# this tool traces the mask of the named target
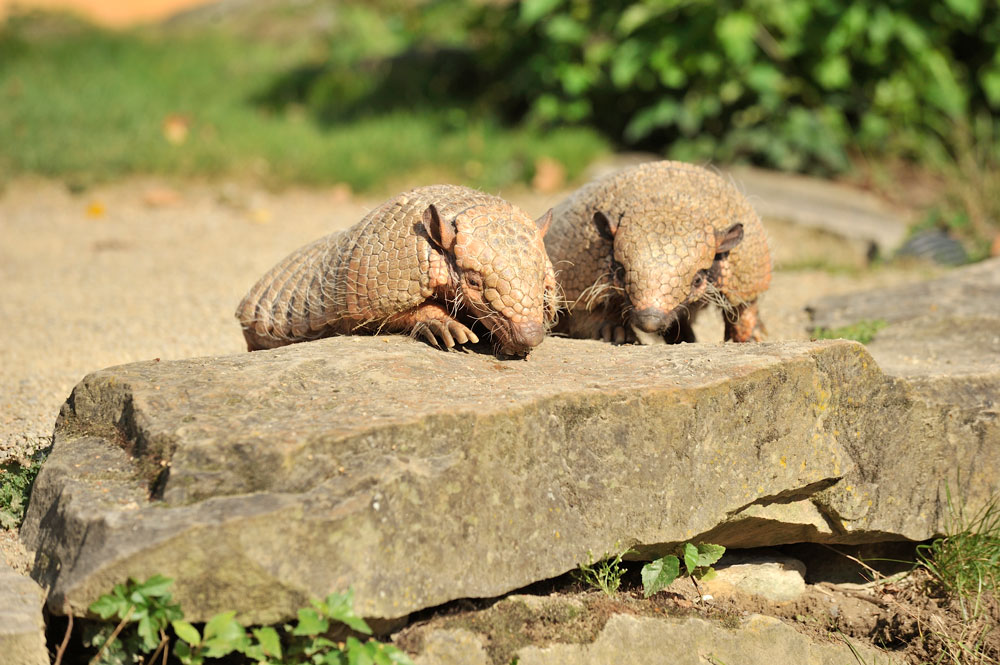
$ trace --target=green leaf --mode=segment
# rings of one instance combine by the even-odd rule
[[[992,66],[982,68],[979,75],[979,80],[984,92],[991,107],[995,110],[1000,108],[1000,64],[997,64],[996,57]]]
[[[145,581],[135,587],[135,590],[147,598],[169,596],[169,589],[173,582],[173,580],[162,575],[157,574],[149,578]]]
[[[520,13],[519,20],[522,25],[533,25],[543,17],[551,13],[555,8],[561,4],[562,0],[523,0],[520,4]]]
[[[204,639],[205,655],[209,657],[219,657],[235,651],[241,651],[247,643],[246,631],[241,624],[235,620],[235,610],[214,615],[206,624],[204,630]]]
[[[630,86],[638,73],[642,68],[646,60],[644,56],[642,45],[636,40],[628,40],[621,44],[618,48],[611,66],[610,74],[612,82],[617,88],[624,88]]]
[[[175,643],[174,652],[183,665],[201,665],[204,659],[197,651],[192,650],[189,644],[184,641],[179,641]]]
[[[705,568],[699,568],[696,577],[700,580],[709,581],[717,576],[717,572],[714,568],[709,567]]]
[[[754,40],[757,30],[756,21],[752,15],[746,12],[737,11],[725,14],[716,25],[715,31],[722,48],[731,60],[739,64],[744,64],[752,61],[756,46]]]
[[[657,129],[669,126],[674,122],[678,115],[681,106],[672,98],[663,98],[655,106],[644,109],[634,115],[624,131],[624,136],[627,141],[634,142],[641,140]]]
[[[965,114],[968,104],[968,94],[956,78],[948,59],[944,54],[937,50],[932,50],[924,53],[923,57],[925,66],[931,75],[931,79],[926,90],[926,96],[929,101],[954,119],[958,119]]]
[[[369,646],[373,643],[363,644],[354,637],[348,637],[346,641],[346,649],[349,665],[374,665],[374,660]]]
[[[198,646],[201,642],[201,637],[198,631],[193,625],[186,621],[180,620],[176,620],[171,624],[177,637],[187,643],[193,646]]]
[[[826,58],[815,67],[814,73],[820,85],[829,90],[841,89],[846,87],[850,82],[850,64],[846,57],[841,54]]]
[[[721,559],[726,550],[724,546],[713,544],[699,543],[696,548],[698,553],[697,566],[711,566]]]
[[[631,5],[622,12],[619,18],[616,28],[619,35],[626,36],[645,24],[660,14],[665,9],[662,7],[653,7],[645,3],[640,2]]]
[[[318,635],[326,632],[329,628],[329,622],[321,617],[315,610],[306,608],[298,610],[298,622],[292,632],[293,635],[300,636],[307,636]]]
[[[585,65],[573,63],[568,63],[559,68],[559,74],[562,85],[566,93],[572,96],[578,96],[583,94],[593,85],[595,77],[594,72]]]
[[[105,594],[101,596],[89,606],[89,610],[99,615],[101,618],[106,620],[113,616],[117,616],[122,619],[128,611],[129,603],[112,595]]]
[[[547,36],[557,42],[576,44],[583,42],[588,33],[586,27],[569,16],[561,15],[552,17],[545,29]]]
[[[968,21],[976,21],[980,16],[982,9],[982,4],[980,0],[945,0],[945,4],[954,12]]]
[[[413,665],[413,662],[406,653],[394,646],[390,645],[385,645],[383,651],[389,658],[390,663],[394,665]]]
[[[265,654],[279,660],[281,659],[282,655],[280,638],[276,630],[272,627],[261,627],[253,630],[253,634],[259,643]]]
[[[644,594],[647,598],[665,588],[679,576],[679,559],[673,555],[668,555],[642,566],[641,575]]]
[[[151,650],[155,648],[159,642],[159,640],[154,622],[148,615],[141,617],[138,622],[137,631],[147,650]]]
[[[345,665],[347,662],[347,656],[337,648],[335,650],[327,652],[317,661],[314,658],[314,662],[322,663],[322,665]]]
[[[372,631],[365,621],[355,613],[353,605],[353,590],[348,590],[348,592],[341,594],[332,594],[327,597],[326,602],[329,607],[329,617],[335,620],[345,624],[354,630],[363,634],[370,635]]]
[[[685,543],[683,550],[683,558],[686,570],[689,575],[693,574],[698,565],[699,553],[697,547],[690,543]]]

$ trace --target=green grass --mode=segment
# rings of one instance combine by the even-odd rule
[[[0,526],[4,529],[17,529],[23,521],[32,486],[41,466],[41,458],[36,458],[25,466],[16,461],[0,465]]]
[[[983,591],[996,591],[1000,582],[1000,499],[995,498],[973,514],[967,516],[964,510],[955,506],[949,491],[948,497],[949,521],[945,528],[948,535],[918,548],[918,563],[930,573],[938,585],[947,593],[957,598],[965,619],[979,615],[979,602]]]
[[[111,32],[53,17],[25,15],[9,19],[0,34],[0,180],[21,174],[40,174],[84,185],[132,174],[209,177],[250,177],[270,184],[346,182],[356,189],[370,189],[417,171],[491,189],[531,179],[536,158],[547,155],[564,163],[571,177],[608,147],[594,132],[584,129],[542,131],[507,127],[487,116],[472,117],[456,109],[397,110],[360,117],[347,123],[324,123],[297,106],[275,112],[254,101],[290,70],[310,62],[317,50],[237,37],[209,29],[191,32]],[[186,117],[190,128],[184,142],[172,143],[164,136],[164,120],[173,115]],[[42,21],[58,24],[58,29],[37,29]]]
[[[836,329],[816,328],[812,331],[812,337],[817,340],[826,339],[845,339],[857,341],[863,344],[867,344],[871,342],[879,331],[888,325],[886,321],[879,319],[877,320],[863,320],[853,324]]]

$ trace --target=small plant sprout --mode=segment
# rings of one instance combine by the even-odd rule
[[[679,556],[671,554],[646,564],[641,571],[644,597],[649,597],[670,585],[680,574],[680,565],[682,560],[685,569],[700,597],[703,597],[697,584],[697,579],[710,579],[716,574],[712,565],[722,557],[726,548],[722,545],[685,543],[680,549]]]
[[[632,552],[631,548],[612,556],[606,553],[602,559],[595,563],[592,552],[588,551],[588,564],[579,563],[577,571],[573,571],[574,578],[586,586],[601,591],[609,596],[613,596],[619,589],[622,577],[626,571],[621,564],[624,556]]]
[[[41,456],[36,454],[32,461],[23,463],[15,461],[0,465],[0,526],[4,529],[17,529],[22,523],[30,494],[34,481],[41,467]]]

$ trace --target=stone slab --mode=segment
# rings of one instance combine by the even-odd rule
[[[928,538],[942,528],[945,486],[961,478],[972,502],[997,492],[1000,438],[996,415],[973,405],[939,405],[923,400],[903,381],[887,379],[861,344],[842,342],[613,347],[596,342],[550,338],[525,361],[502,361],[482,353],[445,353],[405,337],[339,337],[255,354],[126,365],[92,373],[78,385],[59,416],[54,447],[37,480],[21,536],[38,553],[32,575],[49,589],[49,609],[83,614],[94,599],[125,578],[163,574],[175,579],[175,597],[194,622],[233,608],[246,623],[274,623],[292,615],[311,598],[354,587],[358,611],[367,617],[392,619],[458,598],[494,597],[572,569],[590,553],[634,547],[640,557],[660,556],[687,539],[750,547],[808,540],[846,543]],[[810,509],[782,509],[806,501]]]
[[[1000,401],[1000,257],[951,271],[938,278],[893,288],[825,297],[810,304],[807,309],[814,327],[836,329],[863,321],[883,320],[888,324],[868,345],[869,351],[887,374],[904,377],[924,395],[941,403],[975,404],[995,412]]]
[[[42,611],[45,601],[45,593],[38,585],[28,577],[14,571],[0,557],[0,660],[7,665],[48,665],[50,661],[45,641],[45,623]]]
[[[596,640],[589,644],[553,644],[546,647],[526,647],[517,652],[518,665],[600,665],[625,662],[636,665],[703,665],[707,663],[738,663],[742,665],[772,665],[776,663],[794,663],[804,665],[855,665],[859,663],[900,663],[884,653],[859,644],[815,642],[777,619],[760,615],[751,615],[741,620],[738,626],[725,627],[718,623],[699,618],[665,619],[616,614],[611,617]]]

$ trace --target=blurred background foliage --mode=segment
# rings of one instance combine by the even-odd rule
[[[849,169],[853,152],[923,159],[957,158],[956,132],[969,132],[1000,111],[1000,3],[979,0],[920,2],[853,0],[752,0],[748,2],[692,0],[609,1],[563,0],[476,3],[465,0],[433,0],[422,3],[398,3],[384,21],[385,6],[359,5],[345,8],[344,18],[332,36],[328,59],[320,66],[294,74],[271,90],[271,103],[301,102],[329,122],[389,108],[450,108],[454,114],[495,114],[506,122],[551,127],[579,124],[595,129],[617,147],[640,148],[686,160],[748,161],[780,169],[831,173]]]
[[[639,150],[679,159],[726,165],[740,162],[823,175],[849,174],[860,165],[904,163],[932,171],[946,184],[925,223],[987,238],[1000,213],[997,114],[1000,109],[1000,3],[984,0],[611,0],[599,3],[582,0],[274,0],[235,3],[229,13],[192,12],[160,26],[114,33],[81,24],[43,29],[40,16],[14,16],[0,34],[0,169],[87,178],[146,171],[191,174],[245,173],[276,182],[345,182],[364,190],[415,172],[494,189],[534,178],[539,158],[555,159],[575,179],[592,159],[614,150]],[[174,114],[190,122],[191,136],[182,150],[161,139],[164,117]],[[892,190],[892,170],[880,183]]]

